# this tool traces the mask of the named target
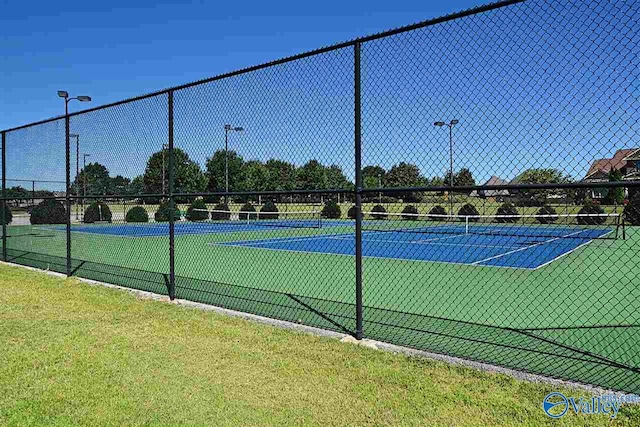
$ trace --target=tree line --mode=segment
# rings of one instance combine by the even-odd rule
[[[271,159],[265,162],[245,159],[234,151],[228,151],[228,166],[229,192],[308,190],[338,189],[353,190],[354,184],[338,165],[324,165],[313,159],[300,166],[278,159]],[[144,173],[131,179],[120,175],[112,177],[105,166],[97,162],[87,164],[73,180],[71,190],[74,195],[137,196],[144,194],[160,194],[168,192],[169,178],[167,149],[152,154],[147,162]],[[389,188],[433,186],[446,187],[453,183],[453,187],[477,185],[472,173],[467,167],[455,172],[449,171],[441,177],[425,177],[416,164],[400,162],[387,170],[380,165],[367,165],[362,170],[363,188]],[[204,169],[183,150],[174,148],[175,175],[174,192],[183,193],[225,192],[225,150],[219,150],[207,158]],[[589,190],[543,190],[511,190],[509,195],[522,204],[540,205],[550,198],[561,197],[580,203],[588,196]],[[525,184],[544,183],[559,184],[572,182],[572,178],[556,169],[532,168],[524,171],[511,181],[512,184]],[[428,198],[424,192],[393,192],[384,194],[384,200],[389,201],[401,199],[407,202],[419,202]],[[34,196],[22,187],[7,188],[7,197],[26,201]],[[622,189],[611,190],[609,197],[619,204],[625,196]],[[364,197],[365,202],[382,199],[382,195],[367,193]],[[619,172],[611,171],[610,181],[622,180]],[[145,203],[157,203],[159,198],[145,198]],[[38,191],[36,197],[54,194],[46,191]],[[295,196],[286,200],[301,201],[303,196]],[[235,199],[246,201],[247,197]]]

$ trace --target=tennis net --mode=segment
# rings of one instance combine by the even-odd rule
[[[319,211],[310,211],[262,212],[253,212],[237,211],[194,209],[187,213],[187,220],[198,221],[205,221],[212,223],[227,225],[237,225],[263,227],[307,228],[321,228],[322,224],[321,219],[321,215]]]
[[[398,213],[364,212],[363,230],[370,231],[406,232],[432,234],[468,234],[525,237],[589,239],[614,239],[626,237],[623,215],[619,214],[566,214],[544,215],[502,215],[498,216],[482,215],[453,215]]]

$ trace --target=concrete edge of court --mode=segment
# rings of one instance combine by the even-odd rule
[[[215,312],[224,315],[242,318],[246,320],[313,335],[335,339],[345,343],[364,346],[370,348],[410,357],[414,357],[443,362],[452,365],[464,366],[481,371],[507,375],[516,379],[533,383],[540,383],[571,388],[597,395],[613,395],[622,396],[631,394],[572,381],[568,381],[512,369],[490,364],[411,348],[365,338],[359,341],[350,335],[291,322],[233,310],[208,304],[179,299],[171,301],[167,296],[84,278],[74,276],[73,278],[90,285],[107,287],[131,293],[141,298],[160,301],[189,308]],[[0,261],[1,265],[17,267],[65,279],[69,278],[65,274],[7,262]],[[640,405],[640,401],[633,404]]]

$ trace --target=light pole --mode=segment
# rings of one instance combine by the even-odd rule
[[[162,193],[164,198],[164,196],[166,187],[165,186],[166,169],[165,164],[165,152],[168,148],[168,144],[163,144],[162,147]]]
[[[229,185],[228,162],[228,134],[233,131],[240,132],[245,129],[242,127],[234,127],[229,124],[224,124],[225,136],[225,193],[229,193]],[[227,198],[225,195],[225,203],[228,203]]]
[[[79,177],[79,134],[71,134],[68,136],[77,138],[76,139],[76,179],[75,190],[76,196],[79,196],[79,181],[78,183]],[[76,220],[80,219],[79,218],[79,204],[77,199],[76,201]]]
[[[378,187],[380,188],[382,187],[381,180],[382,177],[380,173],[378,175]],[[378,196],[379,202],[380,205],[381,203],[381,192],[379,192],[379,198]]]
[[[65,163],[66,167],[66,235],[66,272],[69,277],[72,273],[71,264],[71,209],[70,186],[70,121],[68,109],[68,105],[70,101],[75,100],[82,102],[88,102],[92,99],[88,96],[69,97],[68,92],[60,90],[57,93],[59,97],[63,98],[65,102],[65,147],[66,159]]]
[[[434,123],[435,126],[440,127],[447,126],[449,129],[449,146],[450,168],[450,176],[449,183],[450,189],[449,193],[450,205],[450,215],[453,215],[453,198],[452,194],[454,185],[454,174],[453,151],[453,127],[459,123],[459,120],[454,119],[447,123],[440,121]]]
[[[84,155],[83,153],[83,190],[82,207],[83,213],[84,211],[84,198],[86,198],[87,184],[86,162],[86,158],[91,156],[90,155],[90,154],[85,153]]]

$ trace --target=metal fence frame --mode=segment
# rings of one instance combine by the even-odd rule
[[[6,188],[6,137],[9,132],[54,121],[65,118],[66,194],[64,198],[53,196],[39,197],[43,199],[64,200],[67,211],[66,232],[66,276],[74,276],[71,250],[73,242],[71,230],[72,202],[82,199],[101,199],[105,196],[87,195],[73,195],[71,190],[70,137],[70,118],[96,111],[160,95],[168,95],[168,129],[167,135],[169,162],[168,191],[160,194],[139,194],[134,197],[156,197],[168,199],[170,208],[169,223],[169,272],[167,284],[167,292],[171,300],[176,298],[175,233],[175,219],[173,213],[177,197],[218,196],[291,195],[302,194],[349,194],[354,198],[356,211],[355,230],[355,281],[353,288],[355,299],[355,330],[349,331],[358,341],[365,337],[366,315],[363,302],[362,254],[362,196],[369,194],[388,194],[396,192],[451,191],[451,186],[427,186],[392,188],[364,188],[362,180],[362,138],[361,51],[363,44],[382,38],[524,2],[526,0],[507,0],[412,25],[330,46],[293,56],[171,88],[132,98],[1,131],[2,139],[2,259],[8,262],[7,249],[7,227],[5,219],[5,207],[8,200]],[[353,139],[355,178],[355,186],[354,190],[336,189],[276,191],[220,192],[183,193],[175,191],[174,120],[174,93],[181,90],[313,56],[344,48],[353,48],[353,99],[354,107],[353,116],[354,132]],[[587,188],[640,188],[640,180],[619,182],[581,182],[566,184],[519,184],[456,186],[455,191],[554,189],[561,190]],[[129,195],[115,194],[108,197],[132,197]]]

